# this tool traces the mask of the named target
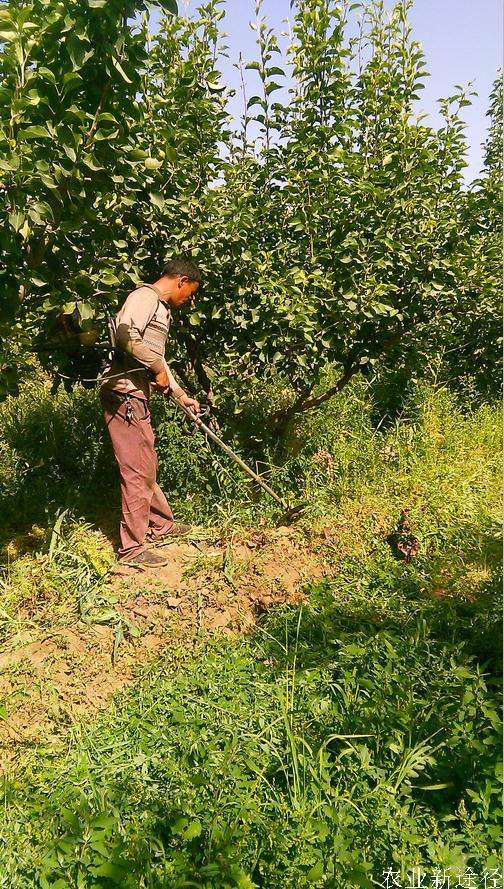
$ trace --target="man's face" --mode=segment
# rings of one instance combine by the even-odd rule
[[[185,276],[178,276],[176,280],[176,285],[171,295],[170,302],[173,307],[179,307],[189,302],[195,295],[199,286],[199,282],[193,281]]]

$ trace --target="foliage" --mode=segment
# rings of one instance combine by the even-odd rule
[[[317,405],[340,390],[354,374],[391,366],[411,375],[411,366],[427,367],[442,347],[452,349],[464,316],[472,319],[455,374],[473,373],[471,355],[478,354],[495,329],[494,262],[495,213],[483,209],[496,199],[497,175],[491,173],[467,198],[461,189],[465,146],[460,110],[470,100],[462,90],[441,103],[446,125],[436,132],[413,113],[425,73],[425,61],[408,23],[409,0],[400,0],[389,14],[381,0],[372,0],[359,11],[360,32],[355,36],[355,8],[325,0],[297,0],[290,46],[283,60],[278,43],[257,5],[258,60],[244,66],[259,79],[258,95],[245,96],[244,129],[231,132],[225,112],[226,90],[219,73],[221,2],[208,0],[192,19],[174,17],[171,1],[155,35],[149,35],[147,17],[133,19],[143,2],[43,3],[25,0],[2,5],[1,109],[0,134],[5,150],[1,165],[5,212],[1,243],[8,260],[3,275],[4,387],[16,384],[12,358],[22,365],[24,348],[43,341],[56,311],[77,306],[84,327],[140,279],[155,279],[165,258],[175,252],[190,252],[207,275],[197,309],[174,329],[172,360],[187,386],[195,384],[240,411],[252,379],[280,375],[293,390],[278,419],[285,428],[289,416]],[[288,65],[293,77],[288,104],[276,101]],[[320,391],[328,363],[339,374],[331,388]],[[483,386],[490,370],[491,353],[476,379]],[[258,139],[249,143],[248,124],[260,127]],[[478,332],[480,315],[486,319],[484,339]],[[467,233],[462,251],[458,243],[461,230]],[[497,172],[494,149],[487,160]],[[467,313],[467,300],[481,308]],[[51,367],[58,357],[43,358]]]
[[[143,672],[132,691],[117,700],[93,723],[74,724],[68,748],[35,749],[25,769],[6,777],[0,828],[0,887],[100,887],[104,889],[193,885],[213,889],[228,887],[369,887],[389,866],[404,876],[410,867],[491,870],[498,867],[500,778],[497,760],[500,704],[497,678],[500,674],[499,411],[486,406],[464,415],[446,390],[420,390],[407,402],[403,418],[385,431],[374,429],[363,379],[359,377],[333,402],[301,417],[288,438],[288,458],[271,480],[291,497],[305,495],[310,502],[302,536],[334,570],[334,576],[310,585],[303,605],[277,610],[247,639],[169,647],[158,663]],[[113,623],[118,641],[131,628],[120,622],[102,581],[111,563],[110,549],[100,549],[96,533],[66,513],[8,542],[8,567],[1,573],[3,632],[20,623],[22,613],[49,631],[62,619]],[[2,404],[2,486],[15,492],[23,459],[51,455],[50,468],[32,470],[31,483],[54,513],[101,460],[92,429],[71,419],[81,415],[101,420],[88,392],[49,394],[31,389]],[[183,436],[159,402],[161,473],[180,485],[180,509],[190,480],[207,495],[184,504],[192,519],[257,523],[257,504],[244,505],[237,477],[218,489],[223,464],[208,461],[201,440]],[[407,562],[389,539],[405,509],[417,544],[414,558]],[[253,419],[261,385],[258,381],[245,414]],[[269,384],[269,400],[282,403],[281,385]],[[53,430],[45,444],[36,427]],[[51,491],[43,494],[49,476]]]
[[[444,342],[446,373],[487,398],[495,397],[501,391],[502,337],[501,321],[502,307],[501,255],[502,251],[502,180],[503,110],[503,81],[501,72],[494,84],[488,113],[490,125],[485,151],[483,172],[464,197],[461,217],[462,229],[458,247],[457,274],[461,296],[460,303],[451,309],[454,317]]]
[[[418,388],[411,390],[401,418],[386,427],[378,423],[365,381],[358,376],[336,402],[326,402],[317,413],[300,415],[284,442],[282,454],[268,427],[269,412],[283,407],[287,396],[281,381],[252,381],[238,421],[223,418],[222,436],[245,459],[265,473],[271,485],[289,501],[306,501],[308,522],[361,494],[376,495],[377,500],[393,501],[396,512],[413,502],[415,519],[424,517],[428,527],[449,528],[451,515],[469,527],[484,514],[498,515],[500,505],[499,411],[486,405],[464,415],[447,391]],[[48,382],[26,383],[19,397],[7,399],[0,407],[0,510],[5,534],[36,524],[49,526],[61,509],[68,508],[110,532],[117,525],[120,497],[113,457],[96,396],[78,387],[71,393],[51,395]],[[156,433],[160,480],[177,515],[196,524],[256,524],[259,516],[269,523],[279,514],[274,503],[251,484],[239,469],[214,445],[206,442],[200,434],[186,435],[178,412],[156,396],[151,404]],[[329,387],[333,381],[329,375],[323,382]]]
[[[175,23],[169,13],[154,50],[148,54],[148,19],[128,21],[147,5],[141,0],[90,0],[86,4],[35,1],[5,4],[1,11],[3,50],[0,65],[2,107],[0,133],[4,151],[1,184],[5,207],[1,244],[8,261],[1,275],[7,296],[2,309],[2,338],[13,336],[14,345],[31,347],[31,333],[43,330],[45,339],[56,312],[77,307],[84,329],[92,324],[93,315],[116,301],[116,291],[125,281],[125,289],[161,265],[169,217],[160,214],[177,206],[181,219],[192,212],[182,204],[209,179],[220,131],[201,137],[196,124],[194,136],[202,153],[195,154],[193,144],[174,129],[172,120],[195,115],[208,129],[212,122],[204,117],[206,105],[220,123],[223,105],[213,66],[213,36],[218,3],[210,2],[201,14],[207,26],[203,37],[197,36],[197,25]],[[190,56],[181,58],[189,38],[194,38]],[[166,0],[161,5],[172,14],[177,4]],[[5,385],[12,387],[13,379],[4,368]],[[13,347],[6,344],[4,363]]]
[[[7,567],[1,570],[0,585],[2,592],[2,606],[0,610],[0,636],[7,637],[24,613],[31,623],[35,621],[42,626],[52,627],[62,620],[79,619],[90,622],[103,623],[104,603],[102,592],[103,580],[115,562],[111,549],[107,550],[91,526],[74,520],[66,509],[56,517],[53,527],[44,532],[39,526],[32,526],[28,534],[12,538],[6,547]]]
[[[258,159],[249,157],[238,142],[226,182],[223,207],[219,213],[221,242],[229,243],[229,225],[233,236],[233,253],[224,257],[224,276],[242,299],[228,303],[217,324],[205,324],[206,339],[213,344],[216,338],[227,359],[224,369],[233,378],[237,403],[251,376],[282,373],[298,394],[290,412],[308,409],[342,388],[356,371],[369,369],[390,352],[394,364],[404,359],[409,338],[428,337],[429,326],[438,320],[440,291],[453,302],[458,299],[451,259],[458,229],[458,210],[465,145],[459,111],[468,101],[462,92],[443,104],[446,126],[437,133],[413,118],[413,103],[425,77],[423,53],[411,38],[406,3],[399,3],[388,18],[380,2],[365,7],[360,38],[347,39],[346,8],[323,2],[298,2],[289,57],[295,83],[287,108],[270,101],[283,71],[270,63],[279,47],[261,19],[257,28],[261,62],[255,63],[265,98],[253,97],[247,104],[261,108],[255,118],[264,128],[265,148]],[[311,397],[328,363],[342,369],[341,380],[327,392]],[[279,136],[273,145],[268,130],[274,126]]]
[[[33,376],[23,384],[20,396],[8,398],[0,407],[2,433],[0,441],[1,464],[0,479],[2,527],[18,527],[20,518],[28,525],[34,522],[49,525],[59,509],[70,506],[74,509],[86,509],[109,489],[113,474],[113,455],[109,446],[95,393],[86,392],[79,388],[72,393],[58,393],[57,397],[51,394],[49,381]]]

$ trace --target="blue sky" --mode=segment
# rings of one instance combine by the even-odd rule
[[[502,37],[503,29],[501,0],[415,0],[410,16],[414,38],[422,44],[430,77],[425,80],[425,88],[422,92],[420,109],[429,115],[428,121],[434,126],[440,125],[436,99],[451,95],[456,84],[467,85],[471,80],[478,95],[474,97],[472,106],[464,109],[469,147],[466,180],[469,181],[478,175],[482,164],[482,143],[486,138],[488,98],[497,70],[502,64]],[[229,86],[239,89],[239,74],[233,66],[241,51],[247,61],[257,57],[254,34],[247,23],[255,17],[255,0],[226,0],[226,17],[221,23],[222,29],[228,34],[229,60],[221,59],[220,66]],[[286,45],[287,39],[279,37],[286,28],[285,20],[291,13],[289,0],[263,0],[263,13],[278,36],[281,45]],[[196,0],[179,0],[179,11],[192,13],[199,4]],[[239,95],[230,102],[230,112],[238,116],[243,112]],[[252,90],[254,73],[249,71]],[[391,0],[386,0],[386,5],[392,5]]]

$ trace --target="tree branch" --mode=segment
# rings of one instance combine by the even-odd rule
[[[347,385],[350,380],[360,369],[360,365],[354,365],[346,371],[336,384],[324,393],[311,399],[310,399],[299,405],[296,412],[299,413],[307,411],[324,403],[338,393]]]
[[[100,100],[91,125],[83,141],[83,151],[87,150],[92,141],[93,136],[98,124],[99,117],[102,112],[106,99],[110,90],[111,82],[110,79],[104,86]]]
[[[302,389],[300,393],[293,403],[288,408],[277,411],[272,417],[273,427],[275,432],[280,435],[284,433],[292,417],[299,412],[303,403],[305,398],[310,394],[313,388],[312,383],[310,385]]]
[[[181,331],[182,335],[182,339],[187,350],[188,355],[192,368],[201,387],[205,392],[207,397],[211,402],[213,395],[211,380],[205,368],[201,358],[199,347],[199,343],[184,331]]]

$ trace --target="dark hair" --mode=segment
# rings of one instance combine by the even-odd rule
[[[164,266],[162,274],[164,276],[170,277],[185,276],[191,281],[201,283],[202,277],[200,270],[192,260],[181,257],[175,257]]]

